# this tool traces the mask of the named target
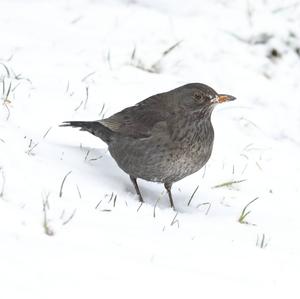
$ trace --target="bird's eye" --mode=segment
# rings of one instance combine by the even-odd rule
[[[193,97],[195,100],[199,100],[203,99],[203,95],[199,92],[195,92],[193,96]]]

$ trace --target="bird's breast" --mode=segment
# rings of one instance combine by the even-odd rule
[[[157,132],[150,137],[141,139],[125,138],[123,140],[110,144],[110,151],[120,167],[126,172],[135,177],[142,178],[152,181],[171,182],[177,181],[201,169],[206,163],[210,157],[212,150],[214,136],[212,127],[210,122],[204,124],[203,122],[197,125],[189,123],[173,126],[171,131],[161,131]]]

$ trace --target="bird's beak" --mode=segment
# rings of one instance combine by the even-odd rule
[[[212,103],[221,103],[229,101],[232,101],[236,99],[234,96],[224,94],[220,94],[216,96],[212,101]]]

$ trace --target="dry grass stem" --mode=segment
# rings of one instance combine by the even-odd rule
[[[189,206],[193,198],[199,187],[199,184],[195,189],[190,198],[188,202],[187,206]]]
[[[100,205],[102,202],[102,198],[97,204],[95,207],[96,210]]]
[[[174,224],[178,224],[177,225],[179,229],[179,221],[180,220],[176,219],[178,214],[178,212],[176,212],[175,215],[172,220],[170,224],[172,227]]]
[[[246,222],[246,218],[251,212],[252,211],[247,211],[248,207],[260,197],[256,197],[256,198],[249,202],[243,209],[240,216],[239,217],[238,222],[242,224],[246,224],[250,225],[251,223],[250,224],[247,220]],[[254,225],[253,223],[252,225]]]
[[[258,234],[256,242],[256,246],[262,249],[266,248],[268,246],[268,242],[266,240],[264,232],[261,237]]]
[[[77,191],[80,199],[82,198],[82,196],[78,185],[76,184]]]
[[[45,139],[45,138],[48,134],[52,128],[53,127],[49,127],[43,136],[43,139]]]
[[[63,190],[64,184],[66,180],[66,179],[72,172],[73,171],[69,171],[64,177],[62,181],[60,189],[59,196],[61,198],[63,194]]]
[[[45,234],[49,236],[53,236],[54,234],[53,230],[50,228],[47,215],[48,208],[49,210],[48,195],[47,197],[44,201],[43,199],[43,226]]]
[[[246,181],[246,179],[242,179],[244,180],[234,180],[226,182],[216,185],[212,187],[213,189],[216,188],[227,187],[231,187],[232,185],[240,183]]]
[[[63,220],[62,225],[65,225],[69,223],[73,218],[76,212],[76,210],[75,208],[73,212],[64,222]]]

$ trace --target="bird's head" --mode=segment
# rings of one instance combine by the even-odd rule
[[[193,94],[192,96],[196,103],[200,105],[210,106],[214,106],[217,104],[235,100],[235,97],[230,95],[224,94],[218,94],[215,90],[208,86],[204,84],[198,83],[193,83],[195,84],[191,84],[192,90],[191,90]]]
[[[198,83],[191,83],[180,87],[182,90],[182,98],[184,105],[190,109],[195,111],[200,110],[211,112],[216,105],[226,102],[235,100],[235,97],[227,94],[218,94],[215,90],[208,86],[204,84]]]

